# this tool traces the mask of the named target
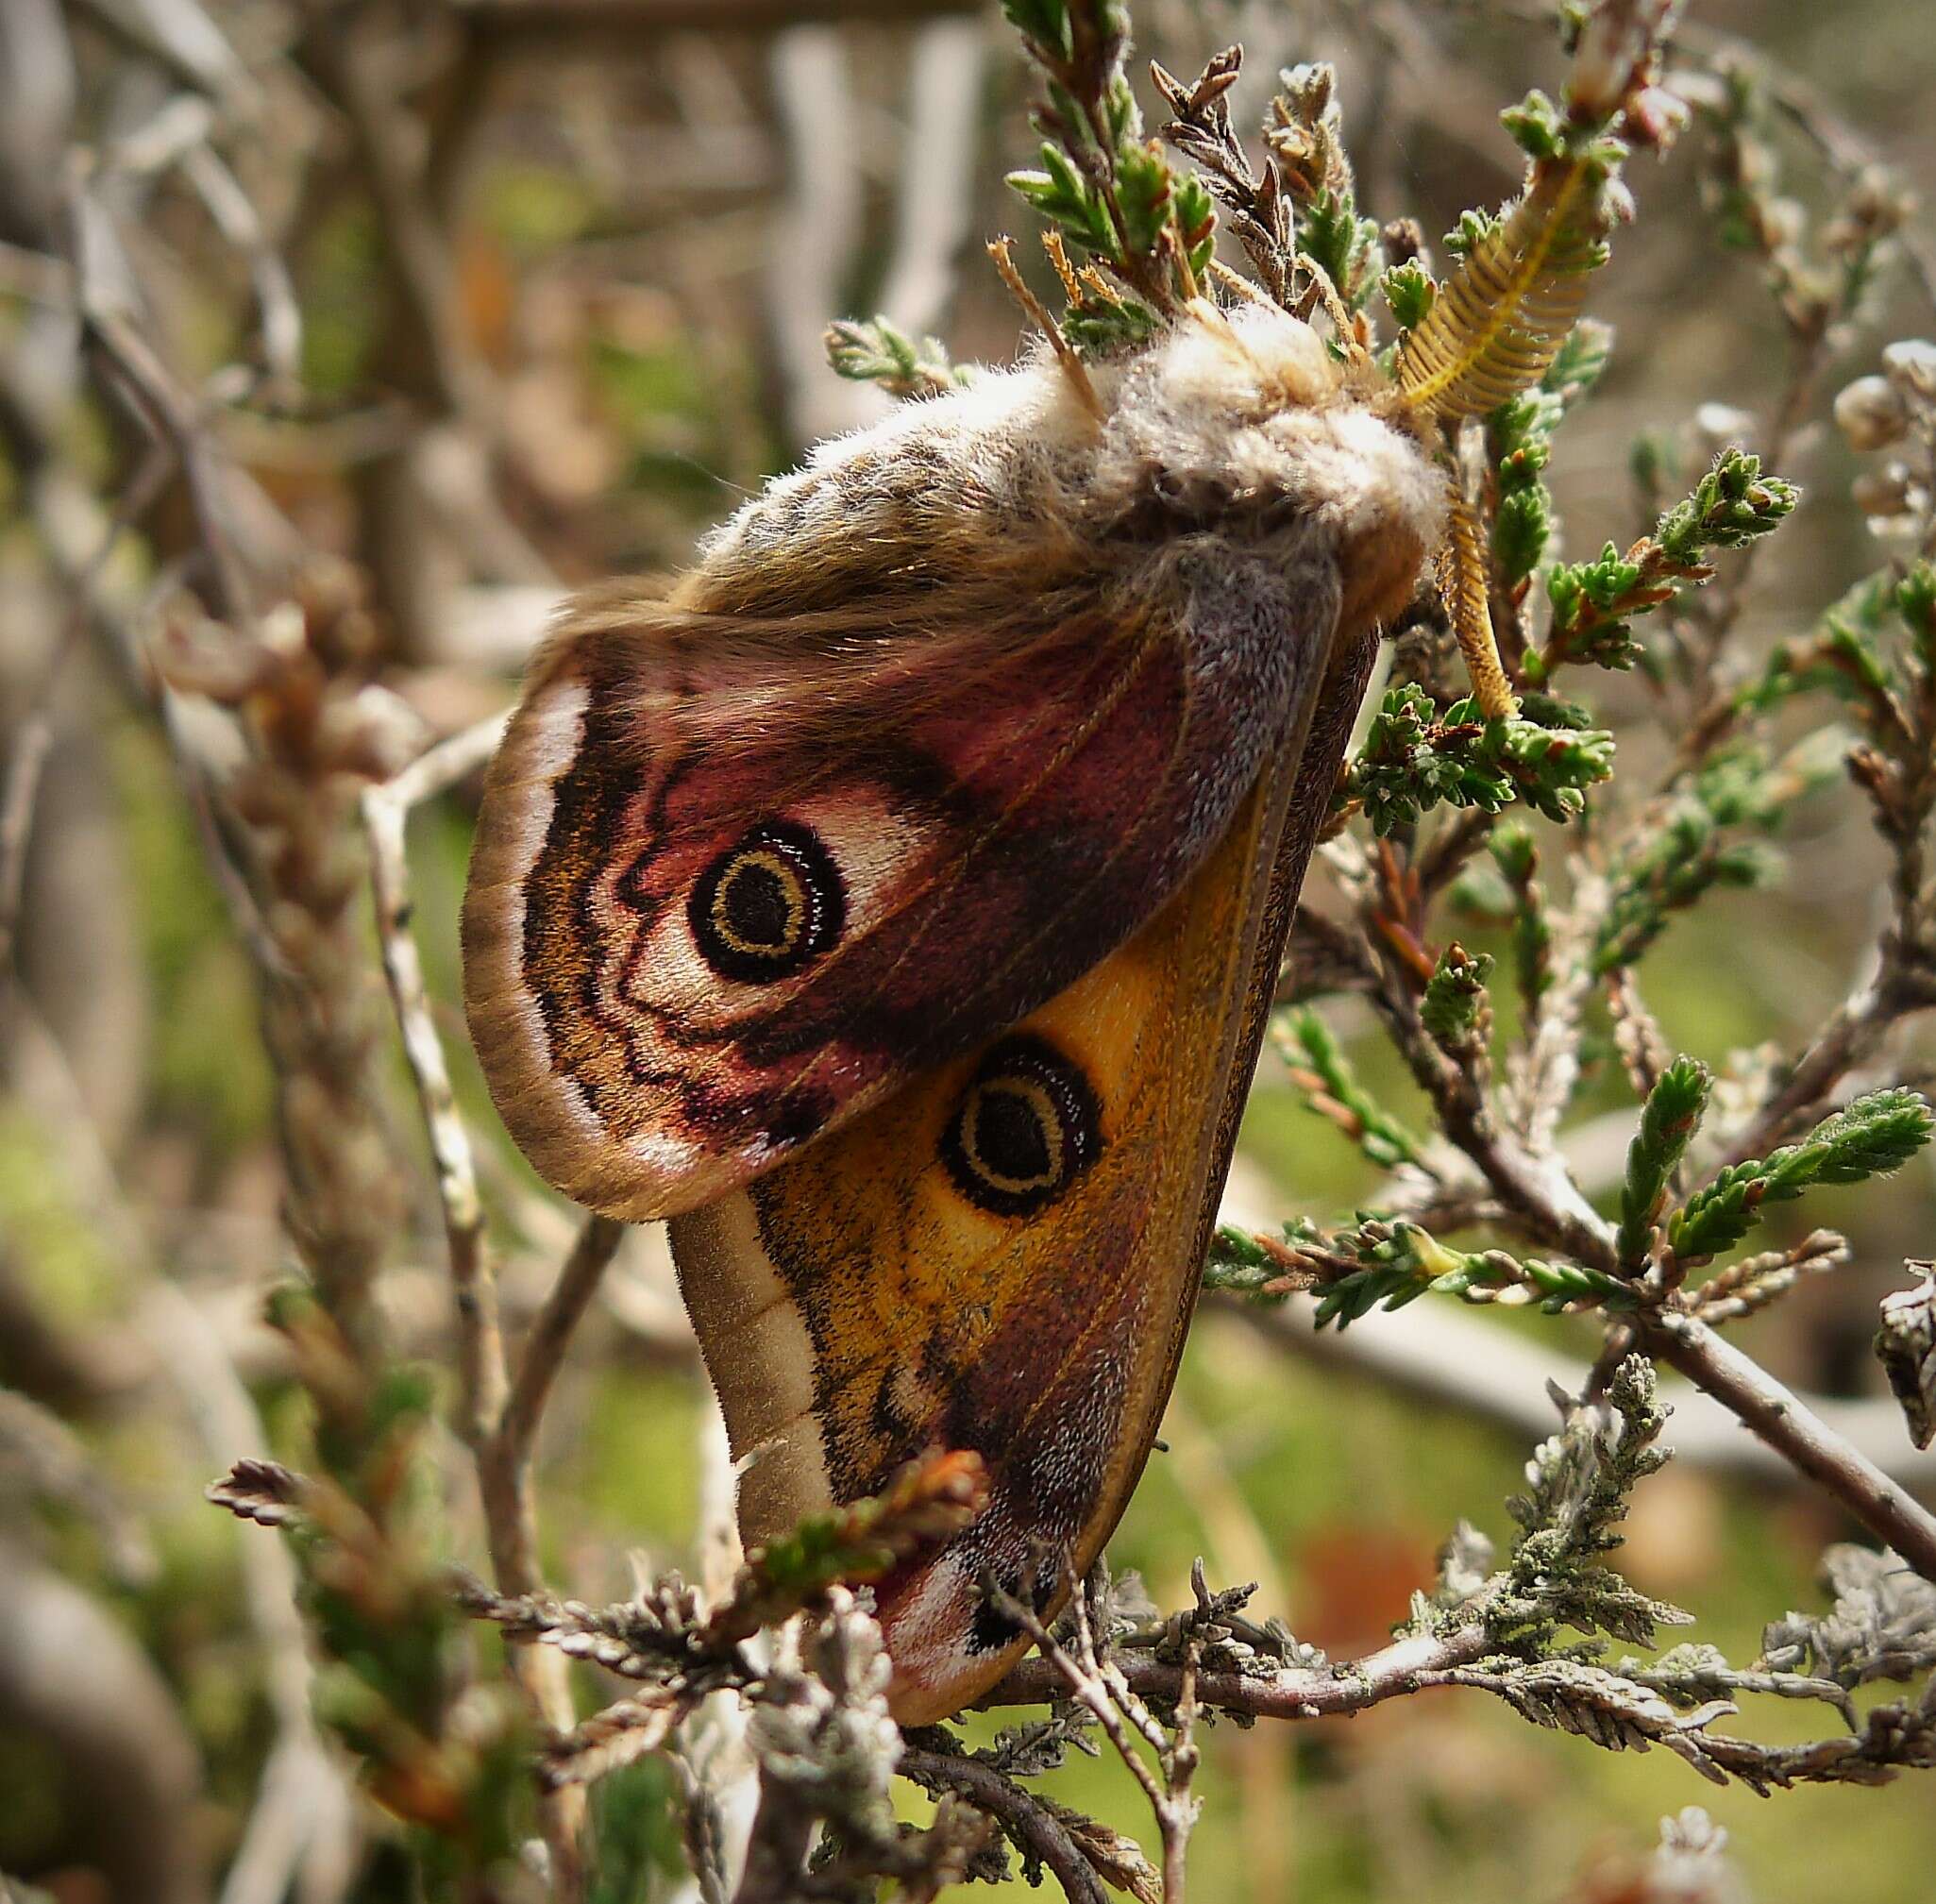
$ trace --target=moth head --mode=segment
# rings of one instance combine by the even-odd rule
[[[1332,544],[1345,582],[1344,625],[1361,631],[1396,613],[1408,599],[1420,568],[1443,533],[1447,482],[1419,419],[1369,365],[1340,360],[1314,327],[1273,306],[1255,304],[1226,311],[1197,303],[1124,379],[1104,435],[1115,439],[1123,481],[1167,513],[1241,535],[1308,534]]]

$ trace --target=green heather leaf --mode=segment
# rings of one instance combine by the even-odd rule
[[[1003,13],[1008,22],[1053,56],[1066,59],[1073,54],[1073,29],[1068,0],[1002,0]]]
[[[1457,227],[1444,235],[1443,246],[1450,257],[1462,260],[1482,245],[1500,227],[1502,220],[1498,213],[1469,210],[1461,212]]]
[[[1355,1139],[1369,1160],[1386,1169],[1421,1157],[1422,1142],[1363,1088],[1322,1016],[1307,1008],[1297,1008],[1286,1016],[1286,1031],[1321,1084],[1324,1094],[1350,1112],[1359,1126]]]
[[[1158,148],[1133,144],[1119,155],[1117,177],[1117,198],[1122,218],[1125,249],[1134,254],[1149,254],[1158,246],[1171,211],[1171,176],[1170,166]]]
[[[1423,321],[1430,310],[1437,294],[1437,283],[1428,272],[1417,261],[1408,261],[1387,270],[1381,277],[1380,288],[1400,330],[1409,330]]]
[[[1738,1243],[1756,1223],[1763,1205],[1793,1200],[1816,1184],[1850,1184],[1895,1171],[1929,1140],[1933,1125],[1928,1104],[1916,1092],[1898,1088],[1872,1092],[1823,1122],[1805,1142],[1778,1150],[1764,1160],[1748,1160],[1723,1171],[1675,1214],[1669,1223],[1669,1241],[1683,1263],[1699,1263]]]
[[[1470,954],[1455,942],[1443,951],[1420,1002],[1420,1019],[1425,1030],[1441,1048],[1456,1053],[1476,1038],[1488,1006],[1487,986],[1495,962],[1489,953]]]
[[[1069,306],[1063,320],[1064,332],[1085,355],[1100,357],[1144,342],[1161,327],[1157,313],[1136,297],[1123,294],[1111,298],[1086,298],[1083,302]]]
[[[1541,92],[1534,89],[1518,107],[1508,109],[1500,115],[1502,125],[1525,155],[1534,161],[1559,158],[1566,149],[1565,120],[1560,108]]]
[[[1358,286],[1359,272],[1377,236],[1376,225],[1358,216],[1354,201],[1326,189],[1297,209],[1297,236],[1299,249],[1321,266],[1344,296],[1351,298]]]
[[[1216,218],[1214,202],[1205,182],[1192,171],[1172,175],[1174,215],[1193,274],[1202,275],[1214,256]]]
[[[1462,699],[1439,715],[1424,689],[1411,682],[1389,691],[1346,779],[1347,793],[1362,801],[1375,832],[1386,834],[1442,803],[1497,813],[1517,799],[1552,819],[1565,821],[1583,810],[1585,789],[1609,777],[1614,741],[1604,730],[1552,727],[1531,719],[1486,720],[1473,699]]]
[[[830,325],[824,340],[831,368],[848,380],[878,382],[894,396],[904,397],[937,390],[966,381],[966,373],[952,365],[940,341],[929,336],[917,341],[901,331],[884,314],[866,321],[841,320]]]
[[[1502,493],[1493,518],[1491,540],[1493,555],[1506,581],[1515,584],[1531,575],[1544,555],[1552,531],[1552,506],[1550,495],[1541,483]]]
[[[1518,1258],[1500,1249],[1471,1253],[1452,1249],[1411,1222],[1361,1215],[1355,1226],[1332,1237],[1330,1255],[1356,1255],[1362,1266],[1323,1285],[1312,1320],[1318,1329],[1334,1323],[1341,1329],[1381,1306],[1389,1313],[1428,1293],[1452,1294],[1470,1301],[1490,1301],[1498,1291],[1518,1289],[1531,1291],[1549,1314],[1581,1302],[1618,1310],[1631,1310],[1635,1305],[1634,1289],[1620,1279],[1586,1266]]]
[[[1669,1183],[1705,1113],[1712,1085],[1711,1074],[1695,1060],[1684,1056],[1676,1059],[1662,1074],[1645,1102],[1638,1129],[1629,1146],[1622,1200],[1618,1249],[1622,1265],[1637,1270],[1645,1259]]]
[[[1924,670],[1936,674],[1936,566],[1927,560],[1916,562],[1899,582],[1894,593],[1894,607],[1911,637],[1913,649]]]

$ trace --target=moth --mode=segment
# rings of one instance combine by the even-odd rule
[[[933,1722],[985,1691],[1026,1643],[982,1583],[1054,1609],[1112,1532],[1146,1457],[1170,1389],[1289,923],[1384,622],[1407,602],[1453,510],[1433,402],[1274,305],[1193,302],[1134,354],[1080,367],[1048,350],[820,447],[717,530],[669,593],[621,583],[581,596],[536,657],[483,798],[463,917],[467,1021],[499,1111],[532,1164],[566,1196],[624,1221],[663,1220],[739,1468],[739,1522],[749,1547],[821,1508],[867,1494],[928,1449],[976,1449],[990,1473],[989,1506],[967,1530],[877,1589],[899,1720]],[[1413,354],[1453,397],[1498,355],[1455,329]],[[1552,351],[1537,314],[1503,334],[1516,375]]]

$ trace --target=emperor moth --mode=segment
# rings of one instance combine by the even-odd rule
[[[1530,315],[1466,335],[1454,285],[1411,356],[1426,399],[1274,305],[1190,303],[1143,347],[1082,368],[1045,350],[821,447],[718,529],[668,593],[608,584],[576,599],[537,656],[485,791],[463,911],[465,1011],[496,1104],[527,1156],[565,1195],[624,1221],[667,1219],[682,1288],[740,1465],[739,1519],[749,1546],[868,1491],[928,1449],[975,1449],[989,1470],[989,1505],[967,1530],[877,1589],[898,1719],[932,1722],[985,1691],[1026,1643],[982,1583],[1053,1609],[1114,1528],[1146,1457],[1170,1387],[1297,895],[1385,621],[1405,605],[1452,514],[1450,595],[1462,637],[1486,648],[1471,521],[1442,471],[1437,422],[1482,392],[1536,378],[1572,315],[1544,326],[1537,268],[1517,276]],[[1530,213],[1466,264],[1504,280],[1503,249],[1552,236]]]

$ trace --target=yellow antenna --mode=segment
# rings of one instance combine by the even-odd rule
[[[1576,160],[1541,166],[1519,204],[1468,253],[1457,272],[1440,288],[1431,309],[1401,345],[1396,370],[1398,387],[1412,407],[1448,421],[1485,413],[1540,380],[1574,327],[1585,300],[1587,276],[1606,256],[1593,216],[1604,169]]]
[[[1606,256],[1601,231],[1604,165],[1578,158],[1540,162],[1520,202],[1469,251],[1456,272],[1439,289],[1429,312],[1403,339],[1394,371],[1399,393],[1411,409],[1446,426],[1487,413],[1540,380],[1573,330],[1584,304],[1588,275]],[[1470,500],[1456,489],[1440,581],[1446,605],[1480,705],[1490,718],[1512,718],[1521,711],[1496,648],[1481,526]]]
[[[1490,615],[1489,577],[1478,515],[1461,490],[1455,489],[1449,514],[1448,539],[1440,562],[1439,585],[1477,699],[1490,718],[1515,718],[1521,710],[1500,658]]]

